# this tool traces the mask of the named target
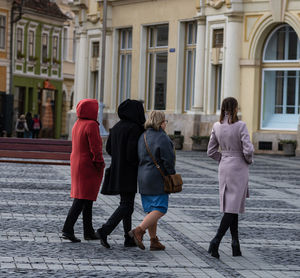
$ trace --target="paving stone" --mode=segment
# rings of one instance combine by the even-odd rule
[[[158,236],[167,248],[165,252],[149,252],[149,236],[145,235],[145,251],[135,248],[124,248],[122,224],[108,237],[112,249],[106,249],[100,245],[98,241],[84,241],[74,244],[59,238],[64,221],[72,202],[69,196],[70,184],[70,166],[65,166],[26,164],[0,163],[0,216],[1,220],[0,249],[3,255],[0,259],[0,277],[107,277],[133,277],[138,278],[159,277],[206,277],[219,278],[300,277],[300,232],[300,159],[287,157],[256,155],[254,165],[250,167],[250,198],[246,202],[246,214],[240,215],[239,222],[240,239],[243,257],[231,257],[231,243],[229,231],[220,245],[220,260],[211,257],[207,252],[209,242],[216,232],[222,215],[219,210],[217,163],[207,158],[205,153],[177,151],[177,172],[182,174],[185,183],[183,191],[178,194],[171,194],[168,213],[159,221]],[[104,196],[99,193],[98,200],[94,203],[93,212],[94,229],[100,227],[119,204],[119,196]],[[145,215],[142,208],[138,193],[135,202],[135,211],[133,215],[133,226],[137,226]],[[76,236],[83,239],[82,217],[80,216],[74,228]],[[109,157],[105,156],[106,165],[109,165]]]

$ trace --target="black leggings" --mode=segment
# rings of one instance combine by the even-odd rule
[[[110,217],[105,224],[103,224],[102,228],[102,232],[107,235],[109,235],[117,226],[122,220],[123,222],[123,227],[125,235],[132,229],[132,216],[134,209],[134,205],[135,193],[121,193],[120,196],[120,204],[113,214]]]
[[[224,217],[223,215],[217,234],[216,236],[220,241],[228,229],[229,227],[231,233],[232,239],[238,240],[238,214],[230,213],[224,213]]]
[[[70,209],[63,228],[63,232],[70,234],[74,234],[74,226],[81,212],[82,212],[83,216],[83,220],[84,236],[88,236],[94,233],[94,230],[92,224],[92,211],[93,201],[89,200],[81,199],[77,199],[75,198],[72,205]]]

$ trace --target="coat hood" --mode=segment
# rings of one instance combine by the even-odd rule
[[[118,110],[118,115],[121,120],[128,120],[136,123],[140,125],[142,125],[144,124],[146,120],[145,118],[145,114],[144,110],[143,105],[140,101],[127,99],[119,105]]]
[[[98,101],[95,99],[82,99],[77,105],[76,109],[77,113],[77,117],[83,119],[88,119],[97,121],[98,115]]]

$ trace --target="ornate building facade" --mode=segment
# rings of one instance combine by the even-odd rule
[[[184,149],[191,149],[192,145],[191,135],[209,135],[213,122],[218,120],[222,99],[232,96],[239,100],[239,114],[242,120],[246,122],[257,152],[266,153],[281,153],[280,139],[297,139],[300,108],[300,70],[299,66],[300,56],[300,2],[296,0],[177,0],[160,0],[156,1],[142,0],[110,0],[108,10],[108,22],[106,50],[105,89],[104,102],[105,106],[104,123],[108,129],[117,121],[116,110],[119,103],[128,97],[143,100],[145,105],[145,110],[160,109],[165,111],[169,120],[168,133],[179,130],[185,136]],[[88,73],[91,66],[91,43],[87,44],[86,33],[78,33],[79,45],[83,45],[77,57],[90,62],[78,66],[84,73],[79,75],[75,89],[75,103],[82,98],[98,96],[91,94],[92,82],[84,74]],[[77,5],[78,22],[82,29],[90,24],[87,17],[94,18],[100,8],[102,1],[87,1],[73,0]],[[90,6],[82,11],[82,2]],[[101,12],[98,29],[101,33]],[[86,80],[89,84],[86,86],[79,80]]]

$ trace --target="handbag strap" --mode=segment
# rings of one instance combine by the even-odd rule
[[[156,167],[159,171],[163,178],[165,177],[165,176],[159,165],[153,156],[148,145],[146,138],[146,131],[144,134],[144,139],[147,151],[149,155],[153,161]]]

